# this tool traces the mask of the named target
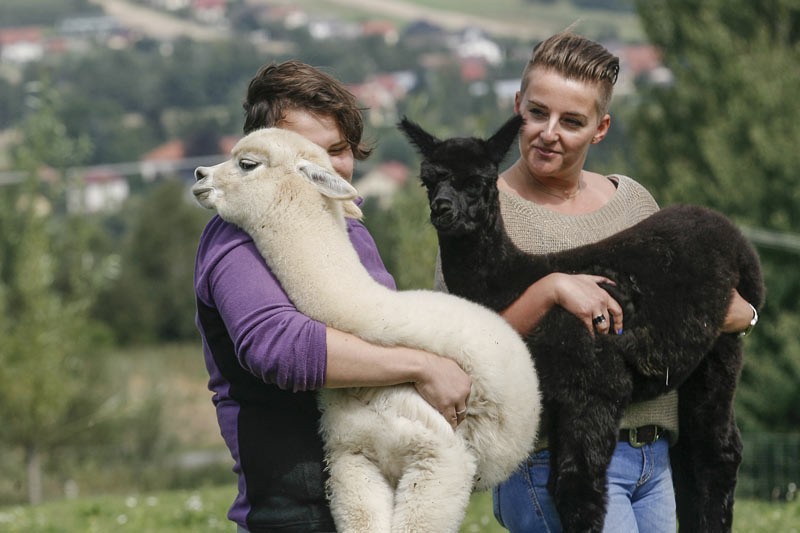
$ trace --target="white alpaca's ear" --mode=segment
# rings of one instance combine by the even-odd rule
[[[299,160],[297,167],[298,171],[313,183],[322,194],[330,198],[340,200],[351,200],[357,197],[358,194],[355,188],[343,178],[325,168],[305,160]]]

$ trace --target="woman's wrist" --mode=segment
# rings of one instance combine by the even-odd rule
[[[752,318],[749,323],[747,327],[743,331],[739,332],[739,336],[743,337],[749,335],[753,328],[755,327],[759,320],[759,316],[757,310],[752,304],[748,303],[749,306],[752,312]]]

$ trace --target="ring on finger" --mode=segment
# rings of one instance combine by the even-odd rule
[[[606,321],[606,317],[602,314],[600,314],[592,319],[592,324],[596,326],[601,324],[605,322]]]

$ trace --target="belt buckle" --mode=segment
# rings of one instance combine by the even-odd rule
[[[628,428],[629,444],[635,448],[640,448],[642,447],[647,443],[638,441],[638,433],[637,428]]]

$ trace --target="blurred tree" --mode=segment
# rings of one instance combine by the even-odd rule
[[[104,321],[113,330],[118,341],[124,344],[160,342],[170,342],[197,338],[194,322],[195,305],[192,287],[194,257],[199,236],[211,213],[200,208],[188,196],[184,182],[170,179],[152,187],[144,194],[131,200],[126,206],[127,229],[121,252],[121,271],[118,280],[104,291],[96,303],[94,311],[96,317]],[[107,309],[114,309],[114,313],[108,313]]]
[[[637,6],[649,40],[663,50],[665,64],[674,76],[671,82],[640,87],[640,102],[629,119],[631,136],[637,156],[635,175],[648,186],[662,205],[678,202],[692,202],[717,208],[742,225],[784,233],[800,231],[800,185],[796,177],[800,162],[800,106],[793,105],[800,79],[800,4],[795,0],[709,0],[700,4],[691,0],[637,0]],[[800,323],[800,274],[796,267],[800,249],[759,246],[768,288],[768,300],[761,322],[748,343],[748,355],[736,406],[744,429],[794,430],[800,425],[800,386],[800,347],[796,341]],[[783,392],[775,398],[764,395],[766,389]]]
[[[416,178],[416,174],[412,171],[408,180],[394,196],[391,205],[385,209],[380,209],[377,201],[367,199],[364,205],[364,222],[375,239],[387,269],[394,277],[399,290],[433,288],[434,272],[438,243],[435,231],[429,220],[429,208],[426,194]]]
[[[28,498],[31,503],[40,502],[43,490],[42,459],[55,448],[68,444],[88,430],[111,392],[105,385],[102,351],[108,338],[103,329],[89,319],[88,311],[102,273],[102,262],[94,261],[78,225],[64,224],[64,213],[58,213],[57,207],[63,205],[61,187],[67,166],[79,164],[90,150],[85,140],[66,138],[64,125],[56,119],[57,96],[50,90],[44,89],[28,101],[34,108],[21,127],[21,144],[14,150],[16,167],[30,175],[24,183],[0,188],[0,317],[0,331],[3,341],[0,346],[0,437],[5,442],[24,449],[26,463]],[[52,181],[42,181],[39,171],[44,164],[55,170]],[[63,243],[57,242],[66,226],[77,230]],[[65,252],[70,259],[61,264],[60,254]]]

